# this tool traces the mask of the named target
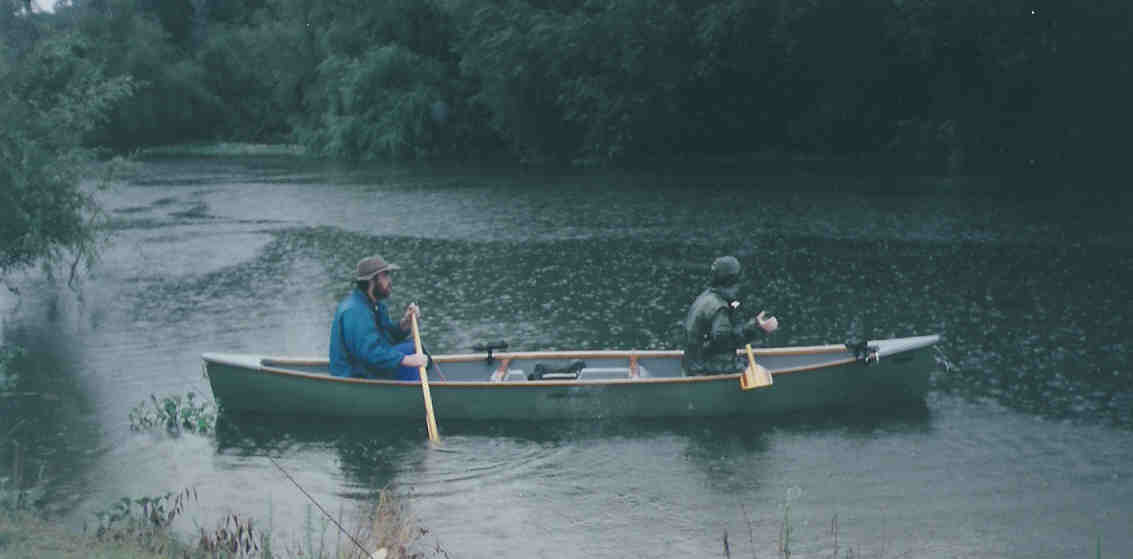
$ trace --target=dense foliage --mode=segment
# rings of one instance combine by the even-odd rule
[[[90,192],[80,187],[80,176],[90,153],[82,145],[96,129],[110,124],[106,117],[115,104],[132,94],[134,79],[126,74],[108,77],[87,37],[71,30],[53,30],[27,16],[23,2],[1,1],[0,19],[0,97],[0,215],[0,279],[5,273],[70,252],[78,259],[92,254],[96,230],[90,219],[96,215]]]
[[[120,147],[200,140],[296,141],[315,153],[344,158],[426,158],[497,152],[524,161],[553,160],[602,165],[651,160],[763,152],[825,156],[884,156],[889,163],[911,163],[924,172],[1011,171],[1035,168],[1057,169],[1116,160],[1125,100],[1133,96],[1128,50],[1133,8],[1126,0],[1101,0],[1087,4],[1049,0],[649,0],[369,0],[69,0],[48,15],[54,32],[74,34],[90,46],[85,55],[103,66],[108,77],[130,77],[140,90],[89,140]]]

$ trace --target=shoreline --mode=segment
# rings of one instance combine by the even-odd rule
[[[226,157],[265,156],[308,158],[316,159],[307,153],[306,148],[298,144],[274,143],[219,142],[174,144],[141,148],[137,150],[137,157],[141,159],[167,157]]]

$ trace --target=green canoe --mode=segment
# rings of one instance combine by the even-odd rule
[[[437,420],[534,419],[540,420],[615,417],[660,417],[780,414],[830,406],[886,406],[901,401],[923,399],[936,361],[932,346],[940,340],[936,335],[872,341],[855,346],[839,345],[755,349],[755,360],[773,374],[771,386],[742,391],[739,373],[694,377],[683,376],[680,365],[681,351],[612,351],[488,352],[432,356],[436,366],[429,372],[429,386]],[[424,413],[421,385],[416,381],[346,379],[330,376],[326,359],[285,358],[245,354],[206,353],[201,357],[215,398],[224,410],[296,414],[420,418]]]

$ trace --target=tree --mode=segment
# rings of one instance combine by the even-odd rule
[[[98,214],[92,193],[81,187],[80,179],[92,154],[80,143],[106,116],[113,106],[130,95],[135,87],[129,77],[107,79],[99,66],[91,63],[86,42],[73,33],[62,33],[39,41],[23,54],[7,47],[0,54],[5,60],[0,65],[0,129],[0,277],[42,261],[52,261],[69,254],[75,257],[71,268],[73,280],[77,263],[94,257],[98,228],[95,218]]]
[[[107,77],[129,76],[138,87],[129,104],[114,109],[106,126],[100,126],[95,140],[100,144],[120,149],[212,138],[223,124],[223,107],[214,93],[208,89],[204,69],[174,42],[171,34],[162,25],[160,19],[143,8],[144,0],[106,0],[99,5],[79,6],[75,14],[77,29],[90,47],[89,61],[102,67]]]
[[[307,114],[297,127],[295,136],[313,153],[352,159],[413,159],[442,156],[453,152],[463,129],[448,116],[459,111],[455,92],[460,87],[455,56],[451,53],[449,31],[450,20],[438,3],[415,0],[381,0],[318,6],[307,11],[307,18],[315,21],[322,52],[312,85],[304,93],[304,108]]]

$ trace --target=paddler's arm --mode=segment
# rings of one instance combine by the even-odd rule
[[[411,321],[411,316],[416,315],[420,322],[421,316],[419,308],[415,302],[411,302],[406,308],[404,313],[399,323],[400,329],[404,332],[406,336],[410,335],[412,330]]]
[[[753,339],[761,332],[769,334],[775,331],[778,327],[778,321],[776,317],[772,316],[768,317],[765,311],[761,311],[757,316],[745,322],[742,326],[737,328],[737,335],[742,342],[746,342]]]

